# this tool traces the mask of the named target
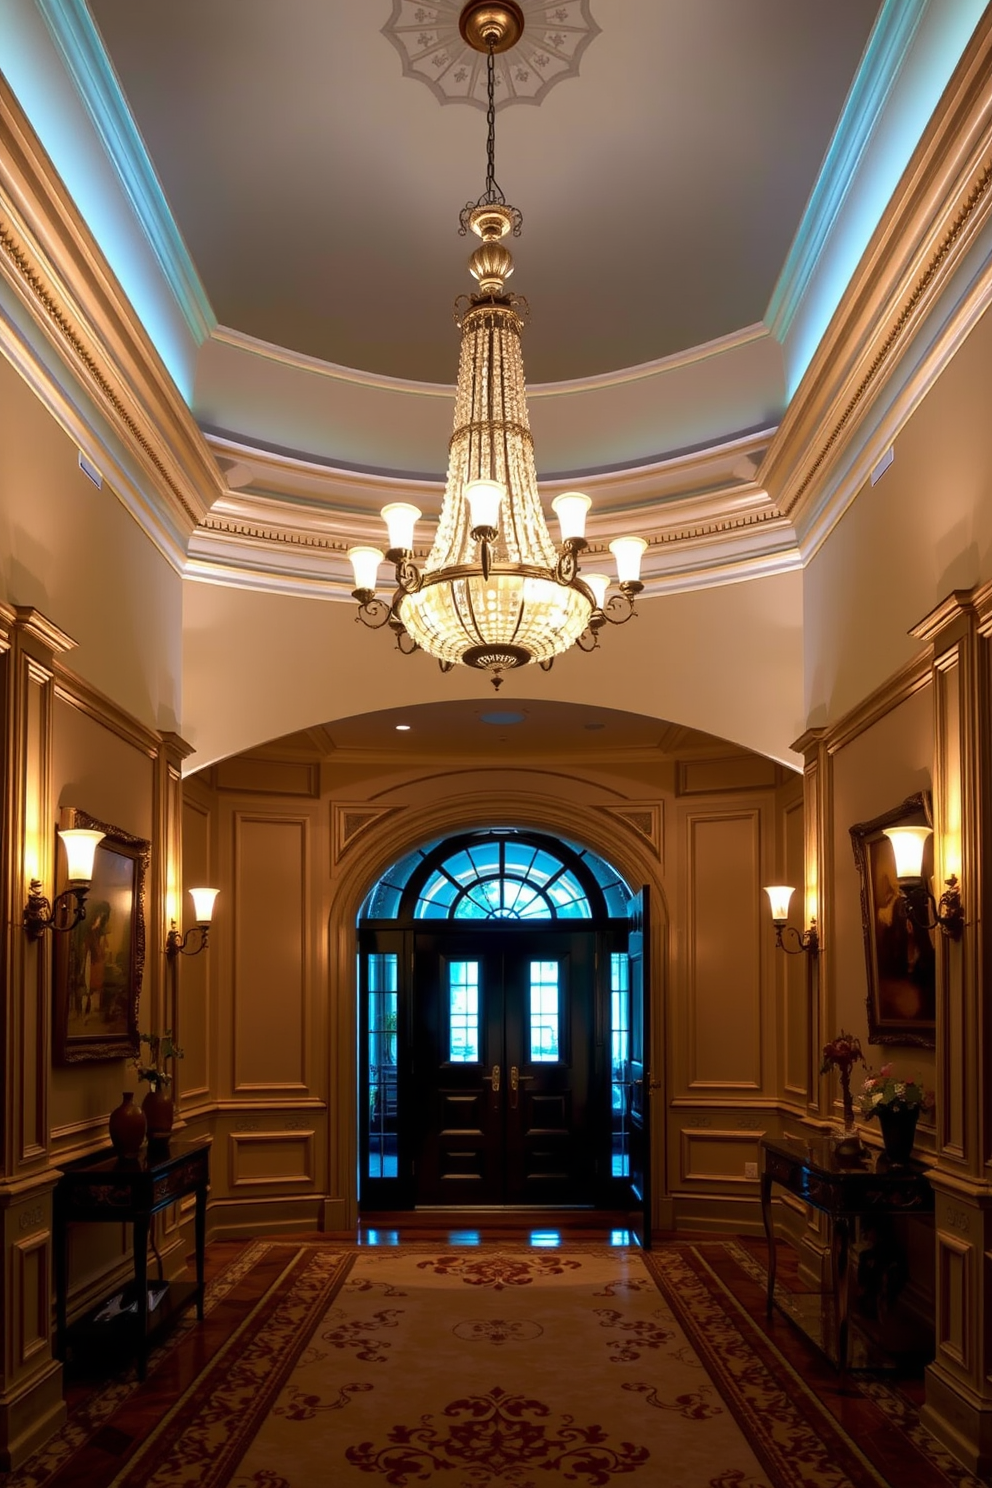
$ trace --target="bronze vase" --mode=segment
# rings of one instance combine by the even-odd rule
[[[108,1123],[111,1142],[118,1157],[130,1159],[136,1158],[145,1139],[147,1124],[145,1114],[133,1101],[133,1092],[124,1092],[121,1105],[111,1112]]]
[[[174,1100],[157,1086],[149,1090],[142,1103],[142,1109],[146,1118],[149,1140],[160,1142],[168,1140],[172,1130],[174,1118]]]
[[[885,1153],[892,1165],[901,1166],[909,1163],[914,1142],[920,1107],[893,1110],[877,1109]]]

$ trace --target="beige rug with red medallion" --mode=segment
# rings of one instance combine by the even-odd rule
[[[234,1336],[198,1385],[152,1432],[115,1482],[118,1488],[299,1488],[439,1484],[460,1488],[631,1484],[631,1488],[846,1488],[881,1488],[885,1481],[717,1284],[696,1247],[676,1246],[647,1257],[632,1249],[440,1249],[415,1245],[360,1251],[346,1268],[333,1250],[314,1248],[296,1262],[280,1302],[265,1320]]]
[[[439,1247],[423,1243],[367,1250],[270,1239],[239,1248],[209,1284],[204,1324],[188,1316],[153,1353],[144,1385],[129,1371],[77,1391],[67,1424],[27,1465],[0,1483],[10,1488],[411,1488],[424,1484],[454,1488],[584,1488],[881,1488],[982,1488],[923,1431],[911,1400],[883,1381],[846,1376],[840,1398],[858,1440],[846,1432],[763,1327],[761,1266],[734,1240],[669,1244],[648,1255],[620,1248]]]

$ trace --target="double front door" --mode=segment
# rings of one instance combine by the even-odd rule
[[[413,1062],[416,1075],[415,1187],[418,1204],[456,1205],[517,1204],[554,1205],[591,1203],[594,1199],[596,1136],[593,1126],[597,1092],[594,1075],[596,937],[594,933],[498,929],[460,933],[415,934],[413,962]]]

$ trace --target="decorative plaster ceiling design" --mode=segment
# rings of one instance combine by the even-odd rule
[[[424,82],[442,104],[460,102],[486,109],[486,59],[463,41],[458,27],[464,0],[393,0],[393,13],[382,30],[402,57],[404,75]],[[580,57],[600,29],[590,14],[590,0],[519,0],[524,17],[524,32],[516,48],[495,57],[495,91],[497,111],[512,103],[539,103],[556,83],[578,75]]]

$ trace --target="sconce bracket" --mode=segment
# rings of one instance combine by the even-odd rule
[[[776,945],[787,953],[792,955],[805,953],[816,959],[819,954],[819,936],[814,917],[808,930],[801,932],[795,927],[785,924],[776,924]],[[785,936],[793,937],[794,945],[786,944]]]
[[[957,941],[961,938],[965,922],[963,905],[956,875],[952,874],[945,882],[945,888],[938,903],[923,880],[902,884],[903,896],[902,903],[904,915],[915,925],[922,929],[929,930],[939,929],[947,938]]]
[[[47,929],[57,933],[68,933],[83,920],[89,884],[71,886],[63,891],[51,902],[42,892],[42,884],[38,879],[31,879],[29,887],[29,893],[24,913],[23,926],[30,941],[38,940]]]
[[[180,954],[191,956],[196,955],[207,949],[209,933],[209,924],[196,924],[192,926],[183,934],[178,931],[173,920],[166,941],[166,954],[171,959]],[[194,948],[190,948],[190,939],[195,933],[199,934],[199,942]]]

